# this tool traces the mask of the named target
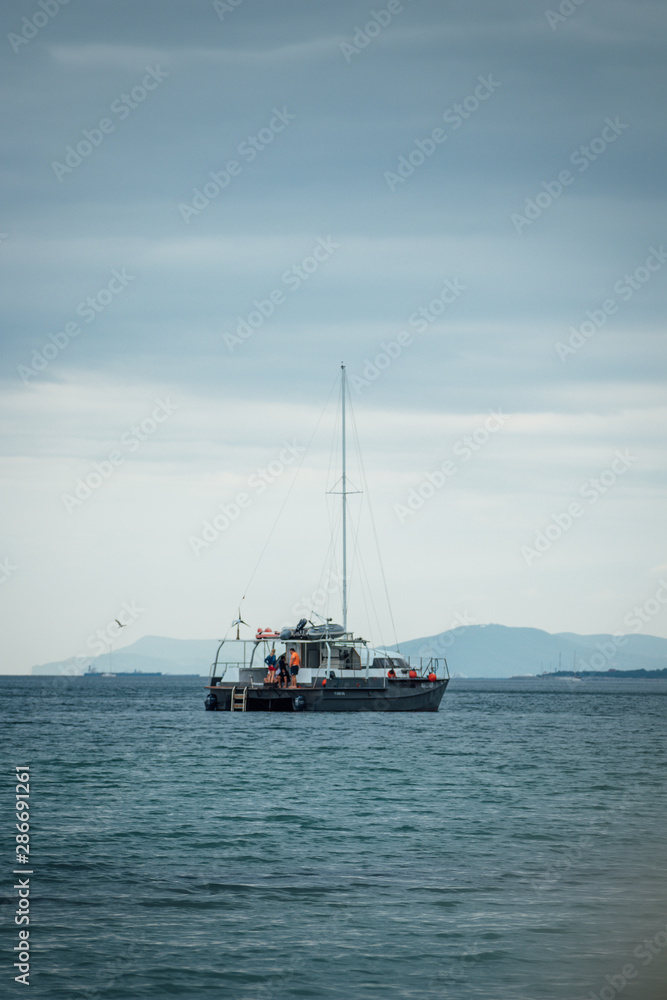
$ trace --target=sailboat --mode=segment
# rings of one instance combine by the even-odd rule
[[[270,629],[258,629],[254,640],[242,640],[243,658],[237,664],[221,663],[220,654],[226,640],[221,640],[210,673],[205,704],[207,711],[404,712],[437,712],[450,678],[445,657],[420,658],[413,663],[395,651],[373,649],[369,643],[348,629],[347,532],[347,497],[350,493],[346,468],[346,366],[341,364],[342,464],[341,490],[342,515],[342,624],[335,624],[329,619],[318,625],[302,619],[295,625],[273,633]],[[284,646],[285,663],[298,663],[297,686],[282,686],[268,676],[264,663],[268,650]],[[238,679],[228,680],[224,677],[231,666]]]

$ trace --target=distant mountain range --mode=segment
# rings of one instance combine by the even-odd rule
[[[534,628],[516,628],[490,624],[465,626],[432,636],[401,643],[401,651],[412,658],[431,655],[446,656],[452,676],[481,677],[507,677],[519,675],[536,675],[564,670],[589,671],[655,669],[667,668],[667,638],[636,634],[620,637],[604,634],[583,636],[572,633],[553,634]]]
[[[491,624],[465,626],[427,637],[410,640],[400,645],[401,653],[412,658],[446,657],[453,676],[496,678],[547,673],[563,670],[588,671],[658,669],[667,668],[667,639],[639,634],[617,637],[605,634],[583,636],[572,633],[553,634],[534,628],[516,628]],[[153,636],[147,636],[115,652],[91,658],[92,667],[99,672],[161,672],[165,674],[190,674],[207,675],[218,645],[218,640],[187,640]],[[32,667],[32,674],[60,674],[71,664],[71,660]],[[235,661],[234,643],[223,647],[224,660]]]

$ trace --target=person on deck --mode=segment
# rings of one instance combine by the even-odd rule
[[[280,687],[287,687],[289,677],[288,675],[286,653],[282,653],[277,662],[278,682]]]
[[[268,683],[274,683],[275,681],[276,661],[275,648],[272,648],[271,651],[264,661],[268,669]]]
[[[290,688],[297,688],[297,677],[300,665],[300,658],[294,647],[290,647],[290,673],[291,677]]]

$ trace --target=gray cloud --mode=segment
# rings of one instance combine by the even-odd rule
[[[246,0],[221,20],[210,2],[70,2],[14,52],[10,38],[33,8],[7,3],[0,13],[3,168],[0,260],[5,277],[1,375],[6,392],[2,435],[17,561],[40,573],[31,524],[59,531],[59,490],[105,450],[159,391],[186,401],[181,411],[79,520],[66,521],[71,594],[85,600],[89,618],[98,613],[81,591],[92,538],[119,591],[125,575],[103,527],[118,494],[121,528],[133,502],[144,523],[158,483],[176,493],[169,530],[187,534],[187,472],[201,476],[201,517],[207,508],[206,468],[243,466],[243,448],[259,462],[272,446],[275,405],[295,396],[303,406],[296,431],[310,424],[342,359],[359,382],[353,398],[372,440],[373,464],[387,508],[441,453],[428,428],[450,420],[441,446],[446,449],[464,424],[500,405],[533,424],[498,440],[499,461],[486,452],[465,484],[451,489],[459,519],[474,511],[484,525],[489,579],[502,579],[508,556],[575,483],[616,447],[635,447],[644,457],[623,487],[623,527],[612,547],[582,522],[581,531],[623,605],[627,586],[640,589],[651,562],[654,505],[661,497],[654,437],[660,425],[666,266],[644,278],[645,259],[664,237],[664,42],[667,17],[663,3],[589,0],[552,31],[547,3],[411,2],[356,53],[345,49],[373,15],[353,2]],[[580,605],[554,555],[554,575],[537,589],[517,563],[515,590],[532,594],[525,621],[510,602],[479,597],[476,616],[557,629],[613,630],[614,601]],[[408,591],[430,574],[428,537],[436,530],[451,542],[451,572],[469,579],[475,519],[452,541],[446,492],[410,526],[387,521],[391,549],[415,554]],[[274,292],[283,298],[250,336],[230,351],[225,342]],[[294,288],[283,277],[328,239],[340,245]],[[557,351],[611,299],[617,308],[565,360]],[[405,633],[439,629],[406,597]],[[2,590],[15,593],[18,623],[31,574],[17,572]],[[395,424],[385,445],[377,432],[389,412],[412,429],[405,447]],[[465,288],[454,301],[430,309],[449,279]],[[183,609],[183,634],[206,630],[205,622]],[[47,485],[28,507],[20,500],[40,476]],[[35,651],[33,659],[69,654],[55,618],[61,649]],[[480,78],[496,80],[491,95],[474,103]],[[247,521],[260,534],[269,504]],[[439,590],[443,606],[457,598],[445,582]],[[113,273],[133,276],[112,294]],[[47,364],[25,376],[47,346]],[[511,509],[512,490],[531,499]],[[238,165],[223,187],[220,178],[232,160]],[[100,603],[116,599],[100,582]],[[604,592],[591,569],[590,593]],[[145,573],[145,591],[163,586]],[[288,413],[281,408],[281,433],[288,434]],[[168,628],[156,610],[153,631]],[[100,306],[88,322],[86,300]],[[612,139],[607,121],[622,123]]]

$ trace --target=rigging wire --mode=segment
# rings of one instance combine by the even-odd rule
[[[334,580],[339,581],[336,557],[336,546],[338,535],[338,528],[340,520],[340,513],[336,519],[336,524],[334,525],[331,514],[328,509],[327,504],[327,512],[329,517],[330,535],[329,542],[315,593],[316,594],[323,590],[325,594],[325,599],[322,605],[322,610],[326,613],[321,617],[325,617],[329,609],[332,593],[329,588],[324,586],[325,578],[328,570],[329,584]],[[312,606],[309,613],[319,615]]]
[[[266,550],[277,527],[279,521],[296,482],[300,471],[309,451],[323,417],[333,390],[337,384],[339,378],[336,376],[332,383],[321,411],[320,415],[314,428],[305,450],[296,468],[294,476],[282,503],[265,544],[260,553],[258,560],[244,589],[241,601],[245,600],[247,593],[258,570]]]
[[[337,572],[336,548],[341,517],[340,507],[326,500],[325,505],[329,527],[329,542],[321,572],[321,579],[323,578],[329,566],[331,566],[330,575]],[[334,464],[337,453],[336,443],[341,415],[340,399],[337,405],[330,447],[328,468],[325,483],[327,487],[330,482],[334,482],[337,471]],[[325,491],[326,498],[331,494],[328,487]]]
[[[358,559],[361,569],[359,574],[360,582],[360,590],[369,626],[371,630],[375,629],[380,639],[380,645],[384,648],[385,646],[382,627],[378,613],[374,602],[368,574],[360,545],[358,543],[358,537],[361,515],[360,513],[358,520],[357,525],[352,524],[352,529],[355,546],[354,555],[355,560]],[[369,611],[369,601],[371,611]]]
[[[349,520],[352,539],[352,558],[348,575],[348,585],[350,594],[356,578],[369,628],[379,636],[381,644],[385,645],[382,626],[375,602],[367,568],[359,541],[363,514],[363,504],[361,505],[355,518],[348,504],[348,514],[352,515]],[[320,577],[320,586],[328,568],[330,578],[337,569],[337,555],[342,515],[341,505],[337,503],[333,505],[326,504],[329,523],[330,539]],[[337,460],[340,456],[339,441],[342,406],[339,400],[333,428],[327,478],[330,483],[335,478],[335,485],[326,492],[331,495],[340,481]],[[362,459],[358,435],[351,402],[349,386],[346,386],[347,398],[354,428],[354,448],[356,456],[357,471],[363,476],[363,490],[355,489],[349,492],[367,493],[376,547],[379,556],[379,546]],[[380,568],[383,575],[384,590],[395,639],[395,627],[391,611],[383,565],[380,557]],[[349,484],[354,485],[352,480],[348,477]]]
[[[325,507],[329,530],[329,541],[324,556],[315,594],[325,590],[325,599],[321,607],[325,618],[328,613],[330,605],[331,592],[328,587],[332,580],[339,580],[336,553],[336,549],[341,518],[341,512],[339,507],[325,500]],[[334,466],[337,450],[335,446],[338,436],[338,430],[341,418],[341,407],[339,398],[334,418],[325,483],[325,487],[333,481],[337,471]],[[310,614],[320,615],[311,605]],[[328,585],[324,589],[324,583],[327,573],[329,578]],[[331,492],[325,488],[325,498]],[[313,604],[318,603],[313,599]]]
[[[373,509],[362,455],[359,440],[355,416],[350,400],[350,404],[349,408],[352,420],[353,434],[357,452],[357,456],[360,468],[363,487],[368,499],[368,507],[383,583],[384,591],[388,609],[395,645],[398,651],[400,651],[392,609],[388,591],[384,566],[380,549]]]
[[[373,511],[354,412],[351,401],[349,386],[345,386],[351,418],[356,455],[363,488],[360,492],[366,492],[370,520],[383,583],[383,587],[396,648],[399,647]],[[369,626],[374,618],[383,647],[382,627],[373,597],[365,564],[359,543],[359,533],[362,514],[360,509],[356,523],[351,519],[352,534],[354,545],[351,569],[353,576],[357,563],[360,567],[360,590]],[[317,421],[271,529],[244,590],[241,601],[245,599],[276,529],[323,418],[333,391],[339,381],[337,375],[331,385]],[[330,539],[321,573],[317,592],[324,590],[325,594],[324,610],[328,611],[330,592],[323,585],[327,567],[331,567],[328,576],[338,579],[336,549],[342,514],[338,507],[334,513],[328,503],[327,510],[330,532]],[[336,452],[334,441],[340,423],[341,409],[339,402],[334,423],[327,475],[327,481],[331,481]]]

